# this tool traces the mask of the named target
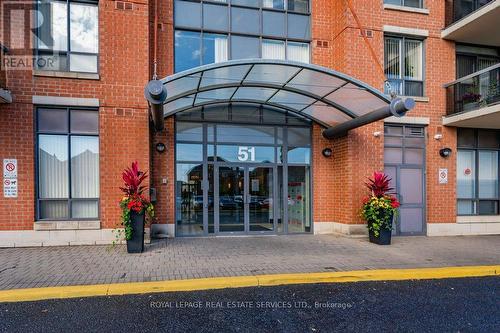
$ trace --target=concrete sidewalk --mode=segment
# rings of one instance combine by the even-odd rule
[[[500,261],[500,236],[422,237],[394,237],[392,246],[380,246],[369,243],[366,239],[350,238],[328,235],[292,235],[282,236],[199,238],[179,238],[157,241],[147,246],[144,254],[127,255],[125,246],[99,246],[12,248],[0,249],[0,289],[9,289],[56,286],[118,283],[235,276],[271,274],[345,271],[370,269],[413,268],[483,265],[498,265]]]

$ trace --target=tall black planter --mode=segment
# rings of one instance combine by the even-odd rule
[[[382,228],[379,232],[379,236],[375,236],[374,232],[370,228],[369,231],[369,241],[372,243],[380,245],[389,245],[391,244],[392,232],[392,224],[393,218],[392,213],[390,218],[391,222],[391,229]],[[367,223],[370,224],[370,222]]]
[[[145,213],[139,214],[132,211],[130,213],[130,223],[133,231],[131,239],[127,241],[127,253],[142,253],[144,249],[144,235]]]

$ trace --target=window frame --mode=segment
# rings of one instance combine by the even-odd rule
[[[67,51],[60,51],[52,49],[41,49],[38,44],[39,40],[38,36],[39,32],[38,28],[36,29],[34,54],[37,60],[39,56],[63,55],[66,57],[64,70],[60,69],[55,70],[48,68],[46,69],[36,66],[36,70],[45,71],[67,72],[71,73],[100,74],[100,48],[99,1],[95,0],[50,0],[50,2],[62,2],[66,3],[66,20],[67,38],[66,36],[67,47]],[[70,4],[72,3],[77,3],[89,5],[94,5],[97,9],[97,39],[98,53],[71,51],[71,17],[70,15],[71,11]],[[96,71],[71,71],[70,55],[79,55],[96,56]],[[38,15],[35,14],[34,20],[37,27],[38,27]],[[37,1],[36,6],[36,13],[38,12],[39,4]]]
[[[173,18],[174,16],[173,33],[174,43],[175,45],[175,35],[177,31],[185,32],[194,32],[199,33],[200,43],[200,53],[203,48],[203,34],[218,34],[227,36],[227,57],[229,61],[233,59],[231,52],[232,36],[253,37],[259,39],[259,58],[262,58],[262,44],[263,40],[285,41],[285,59],[287,59],[287,48],[288,42],[294,42],[308,44],[308,58],[310,64],[312,56],[312,49],[311,45],[312,41],[311,6],[311,0],[308,1],[308,9],[307,13],[288,10],[288,1],[285,0],[285,9],[278,9],[263,7],[261,0],[258,7],[236,4],[232,4],[230,0],[224,2],[212,0],[176,0],[174,3],[174,9]],[[231,7],[246,9],[252,9],[259,12],[259,33],[254,34],[250,33],[233,32],[231,25]],[[228,7],[228,30],[207,29],[203,27],[203,4],[215,5]],[[199,28],[177,25],[175,21],[176,1],[193,2],[200,5],[200,19],[201,25]],[[280,37],[271,35],[267,35],[263,33],[263,11],[284,13],[285,18],[284,37]],[[307,39],[288,37],[288,14],[306,16],[310,18],[309,31],[309,38]],[[174,45],[174,73],[180,72],[175,67],[176,54]],[[203,60],[201,56],[200,61],[200,66],[202,66]]]
[[[101,213],[100,196],[96,198],[72,198],[71,168],[71,139],[73,136],[82,137],[96,137],[100,148],[100,125],[99,109],[94,107],[72,107],[48,105],[36,105],[35,110],[34,122],[35,134],[35,184],[36,202],[35,221],[93,221],[100,220]],[[68,163],[68,198],[40,198],[40,186],[39,139],[40,135],[66,136],[67,143]],[[65,110],[67,114],[67,125],[68,127],[66,132],[58,131],[38,131],[39,109]],[[93,112],[97,113],[98,118],[97,129],[97,133],[71,133],[71,110],[79,110]],[[68,209],[68,216],[63,218],[41,218],[41,207],[40,203],[43,201],[63,201],[67,201]],[[72,205],[73,201],[97,201],[97,216],[86,218],[72,218]],[[99,193],[100,191],[100,175],[99,177]],[[100,162],[100,149],[99,150],[99,164]]]
[[[419,38],[418,36],[414,36],[391,34],[384,34],[384,73],[387,78],[387,76],[385,65],[386,61],[385,43],[387,38],[397,39],[400,41],[399,56],[399,63],[400,79],[387,79],[387,82],[398,82],[398,84],[402,84],[402,91],[400,96],[421,97],[426,97],[426,91],[425,86],[426,78],[425,74],[426,70],[425,43],[425,38]],[[407,40],[413,41],[417,41],[421,43],[422,51],[421,63],[422,71],[422,80],[413,80],[405,79],[404,71],[406,63],[405,55],[406,45]],[[406,82],[413,82],[422,84],[422,95],[408,95],[406,92]],[[384,90],[386,94],[389,93],[384,86]]]
[[[424,9],[424,0],[419,0],[419,5],[418,7],[406,5],[405,2],[408,0],[399,0],[399,4],[395,4],[387,2],[387,0],[384,0],[383,3],[387,5],[402,6],[400,7],[413,8]]]
[[[473,146],[460,146],[458,142],[458,128],[457,131],[457,156],[459,151],[464,151],[473,152],[474,156],[474,198],[460,198],[457,190],[456,199],[456,216],[495,216],[500,215],[500,145],[496,148],[483,148],[478,146],[479,136],[479,131],[495,131],[500,140],[500,130],[480,129],[474,128],[474,139]],[[484,151],[489,152],[497,152],[497,169],[498,193],[496,198],[480,198],[479,195],[479,153]],[[479,214],[479,205],[480,201],[496,202],[497,206],[497,214]],[[471,201],[473,205],[473,214],[459,214],[458,209],[458,201]],[[458,178],[457,180],[456,188],[458,188]],[[457,178],[458,176],[458,169],[457,171]]]

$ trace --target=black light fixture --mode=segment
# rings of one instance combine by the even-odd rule
[[[331,148],[326,148],[322,150],[322,155],[327,158],[331,157],[333,153]]]
[[[166,146],[162,143],[158,143],[157,142],[156,147],[157,152],[162,153],[166,150]]]
[[[446,158],[450,156],[452,152],[452,150],[450,148],[446,147],[447,148],[443,148],[439,150],[439,153],[441,157]]]

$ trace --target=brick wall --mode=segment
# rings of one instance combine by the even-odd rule
[[[430,124],[427,129],[427,154],[426,159],[427,185],[427,222],[455,222],[455,158],[442,159],[439,155],[439,148],[450,147],[456,153],[456,134],[454,129],[441,126],[441,117],[445,114],[446,106],[445,90],[442,85],[453,80],[455,76],[455,56],[454,43],[442,40],[439,35],[445,24],[445,2],[428,0],[424,2],[429,11],[429,15],[389,10],[383,10],[383,0],[350,0],[364,29],[372,30],[373,34],[369,41],[375,51],[378,61],[383,64],[384,51],[383,40],[383,26],[388,25],[429,30],[429,37],[425,39],[425,96],[429,98],[429,102],[418,102],[415,110],[411,111],[411,116],[430,118]],[[356,171],[340,173],[340,179],[332,183],[328,179],[332,173],[337,176],[335,166],[330,167],[330,172],[324,169],[324,164],[315,160],[314,183],[317,189],[326,183],[349,188],[349,194],[343,196],[338,189],[333,189],[328,204],[318,201],[322,194],[315,194],[314,221],[332,221],[346,223],[362,223],[359,214],[360,203],[366,192],[363,187],[364,179],[374,171],[383,169],[383,137],[375,138],[372,132],[383,131],[383,121],[350,132],[347,141],[342,145],[333,142],[334,152],[334,160],[338,158],[346,164],[345,168]],[[382,91],[384,78],[362,37],[352,14],[347,6],[347,0],[335,2],[333,7],[322,1],[313,8],[313,39],[322,38],[325,34],[323,22],[317,23],[316,17],[321,18],[325,10],[334,10],[333,17],[343,16],[332,27],[331,57],[333,61],[333,68],[363,81]],[[448,185],[438,185],[438,168],[449,168]],[[312,62],[324,65],[329,63],[321,53],[314,50]],[[349,203],[339,216],[334,207],[340,199]],[[433,138],[437,131],[442,131],[444,137],[440,142]]]
[[[15,199],[0,198],[0,230],[25,229],[32,229],[35,216],[34,158],[33,95],[94,98],[98,98],[100,102],[100,180],[101,226],[105,228],[114,227],[119,221],[120,212],[118,204],[121,194],[118,187],[122,185],[121,170],[136,159],[144,170],[149,166],[149,129],[147,105],[143,96],[144,85],[149,79],[149,25],[148,0],[138,0],[131,2],[132,6],[123,6],[131,9],[119,9],[118,2],[107,0],[100,0],[99,5],[99,28],[100,76],[99,80],[66,79],[60,78],[36,76],[29,70],[7,72],[7,85],[12,91],[14,104],[0,106],[0,158],[17,158],[19,166],[19,197]],[[30,50],[18,50],[21,54]]]
[[[100,59],[100,80],[66,79],[36,76],[30,71],[7,72],[6,83],[13,92],[15,103],[0,106],[0,158],[17,158],[19,163],[19,199],[0,199],[0,230],[32,229],[35,213],[33,108],[32,95],[99,98],[100,102],[101,151],[101,219],[103,227],[112,227],[119,221],[120,171],[133,160],[138,160],[143,169],[149,169],[151,185],[157,189],[157,223],[174,223],[174,166],[174,120],[167,118],[165,131],[157,134],[149,131],[147,106],[143,97],[143,85],[150,79],[153,68],[153,30],[158,29],[158,76],[161,78],[173,73],[173,1],[159,1],[158,26],[154,26],[154,2],[146,0],[131,1],[132,6],[120,6],[118,1],[101,0],[99,5]],[[438,0],[425,0],[430,15],[383,10],[383,0],[351,0],[364,29],[372,30],[374,36],[369,39],[379,61],[383,62],[383,25],[390,25],[430,30],[425,43],[425,90],[430,102],[418,103],[411,116],[429,117],[427,155],[427,199],[427,222],[453,222],[455,218],[455,158],[443,159],[438,154],[439,149],[446,146],[455,150],[455,130],[441,127],[441,117],[445,112],[445,92],[441,84],[455,79],[454,44],[440,39],[440,32],[445,22],[445,2]],[[320,126],[315,125],[313,131],[313,173],[314,221],[321,222],[363,223],[359,217],[359,208],[362,197],[366,194],[363,185],[365,178],[374,171],[383,169],[383,137],[375,138],[372,132],[383,131],[383,123],[379,122],[353,131],[345,138],[330,141],[322,138]],[[361,36],[345,0],[313,0],[312,5],[312,62],[347,73],[382,90],[384,80]],[[444,167],[449,168],[449,184],[438,185],[437,170]],[[167,150],[162,155],[153,148],[157,142],[165,143]],[[323,157],[320,152],[327,147],[333,148],[333,157],[329,159]],[[437,141],[432,138],[439,129],[444,135],[443,140]]]

